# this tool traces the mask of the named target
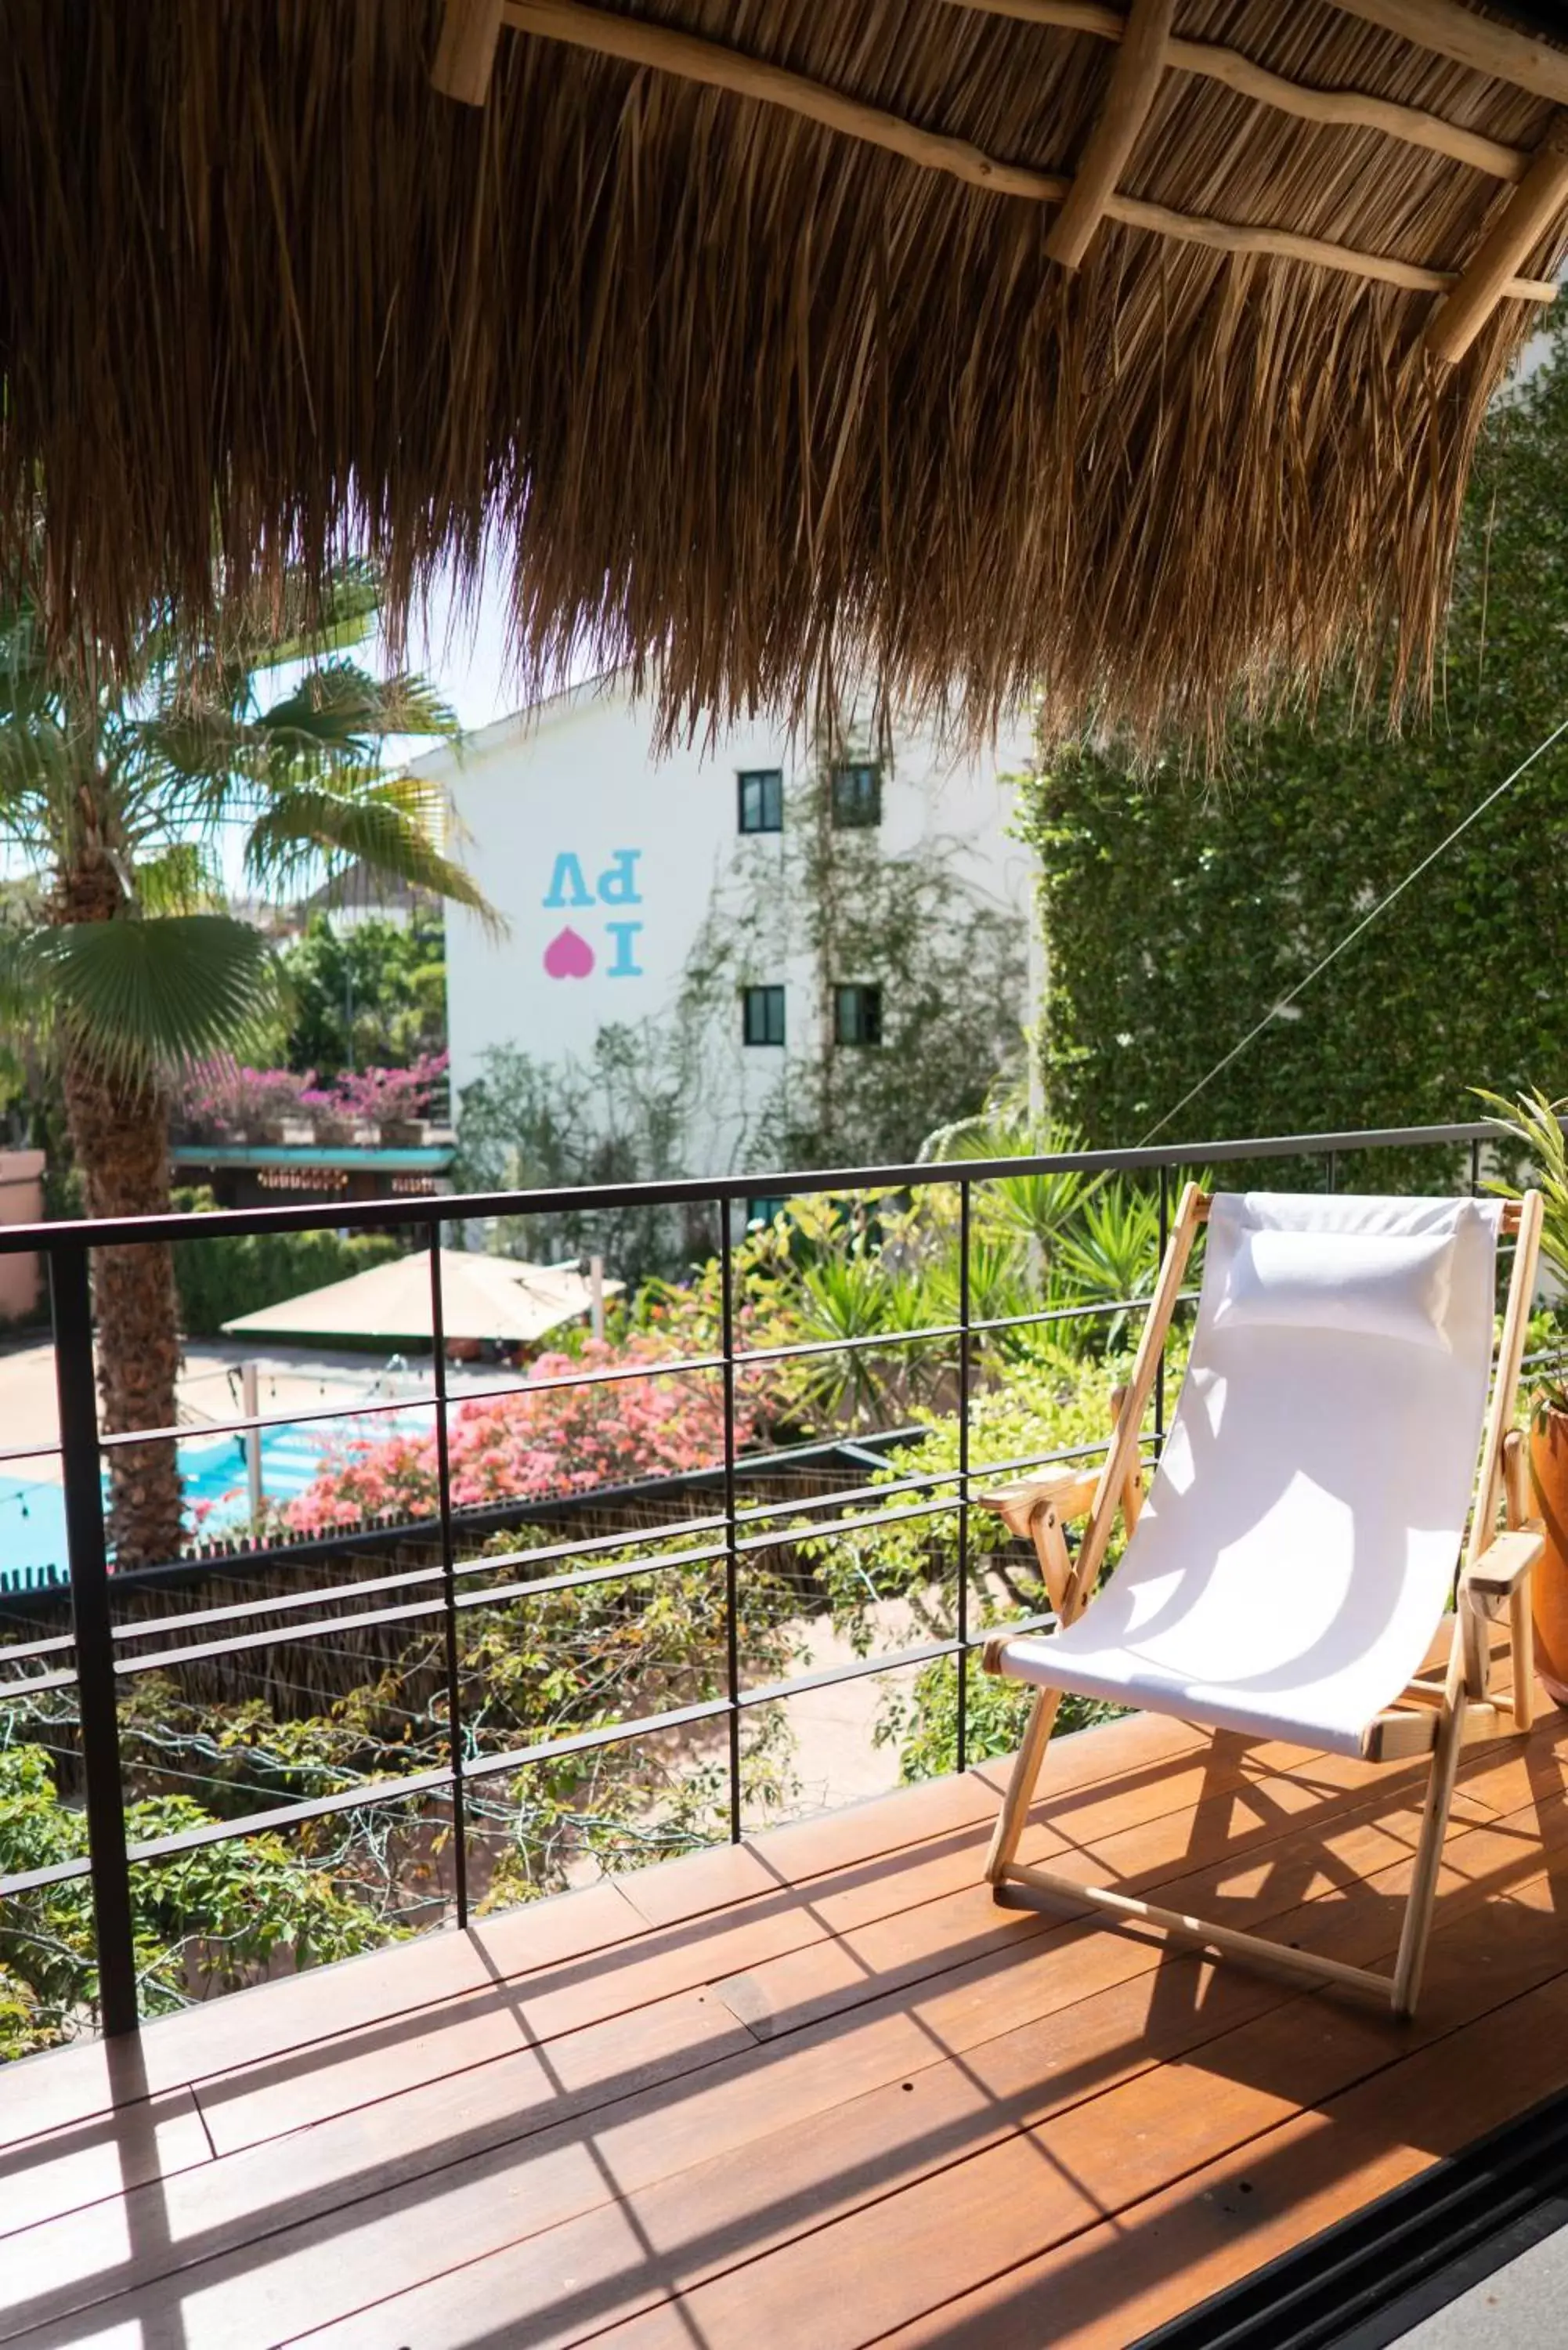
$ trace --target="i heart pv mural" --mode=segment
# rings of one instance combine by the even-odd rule
[[[638,869],[643,851],[625,847],[614,851],[590,888],[581,855],[564,849],[554,857],[549,884],[541,901],[546,910],[597,914],[606,907],[616,910],[612,917],[599,919],[591,927],[603,937],[598,946],[569,920],[549,939],[543,951],[544,971],[553,981],[586,980],[597,971],[608,979],[641,978],[645,973],[638,959],[638,942],[644,925],[639,918],[629,918],[619,910],[642,905]]]

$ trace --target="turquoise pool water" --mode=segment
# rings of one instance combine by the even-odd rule
[[[327,1453],[348,1441],[395,1433],[420,1433],[429,1426],[429,1411],[412,1408],[394,1413],[347,1417],[328,1422],[306,1422],[265,1430],[262,1435],[263,1487],[267,1498],[287,1503],[311,1484]],[[238,1436],[197,1437],[181,1440],[178,1456],[193,1533],[211,1538],[239,1527],[248,1516],[248,1499],[244,1443]],[[64,1572],[67,1559],[63,1489],[50,1481],[0,1479],[0,1578],[9,1570],[54,1566]]]

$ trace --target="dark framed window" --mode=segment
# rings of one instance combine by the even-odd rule
[[[742,992],[743,1042],[747,1046],[783,1046],[785,1041],[785,991],[783,985],[747,986]]]
[[[770,1225],[784,1212],[787,1202],[783,1195],[753,1195],[748,1197],[746,1202],[746,1221],[748,1228],[759,1225]]]
[[[882,991],[879,984],[843,984],[835,988],[835,1042],[841,1046],[878,1045],[882,1040]]]
[[[739,771],[737,777],[738,797],[738,828],[741,834],[780,833],[784,827],[784,780],[781,769]]]
[[[834,827],[840,828],[873,827],[879,823],[881,812],[880,767],[873,763],[846,763],[836,765],[831,772],[831,812]]]

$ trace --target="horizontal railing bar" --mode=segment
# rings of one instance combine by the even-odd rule
[[[0,1451],[0,1465],[14,1461],[38,1459],[60,1455],[61,1448],[58,1442],[53,1443],[7,1448]]]
[[[693,1551],[667,1554],[644,1561],[610,1563],[573,1574],[515,1582],[494,1589],[488,1588],[460,1593],[453,1603],[459,1610],[481,1608],[510,1599],[529,1597],[611,1582],[633,1580],[644,1575],[667,1572],[684,1565],[711,1564],[728,1555],[725,1546],[720,1545]]]
[[[309,1798],[232,1820],[220,1820],[156,1839],[130,1845],[128,1857],[131,1863],[156,1861],[238,1837],[283,1829],[311,1820],[451,1789],[452,1774],[448,1770],[436,1770],[402,1778],[375,1781],[324,1797]]]
[[[972,1335],[1067,1320],[1076,1320],[1147,1307],[1153,1301],[1151,1295],[1124,1299],[1106,1301],[1085,1305],[1045,1309],[1023,1315],[972,1321],[969,1326]],[[1195,1288],[1179,1292],[1175,1304],[1195,1303],[1199,1294]]]
[[[1369,1128],[939,1162],[660,1180],[652,1181],[441,1196],[436,1205],[442,1222],[606,1210],[650,1210],[664,1206],[742,1203],[750,1197],[817,1196],[836,1192],[899,1191],[1056,1173],[1114,1174],[1394,1149],[1420,1149],[1496,1139],[1498,1128],[1486,1121],[1407,1128]],[[196,1234],[215,1239],[286,1231],[383,1229],[429,1223],[430,1200],[372,1201],[0,1226],[0,1255],[113,1244],[162,1243]]]
[[[721,1697],[650,1716],[535,1743],[497,1755],[484,1754],[464,1758],[463,1782],[507,1774],[537,1762],[562,1758],[617,1742],[688,1726],[728,1714],[729,1700]]]
[[[421,1410],[434,1413],[433,1399],[410,1399],[303,1408],[282,1414],[260,1414],[221,1422],[202,1423],[198,1429],[185,1422],[143,1430],[99,1434],[99,1450],[168,1440],[206,1440],[335,1420],[383,1417],[393,1413]]]
[[[0,1900],[28,1892],[87,1877],[90,1874],[91,1861],[87,1856],[78,1858],[0,1877]]]
[[[805,1342],[774,1347],[736,1350],[733,1358],[737,1370],[752,1365],[856,1352],[873,1348],[960,1337],[962,1334],[961,1324],[942,1324],[911,1329],[897,1328],[846,1337]]]
[[[218,1641],[183,1645],[115,1661],[116,1675],[127,1679],[161,1669],[173,1668],[268,1647],[317,1639],[380,1625],[416,1620],[442,1614],[445,1601],[439,1597],[387,1608],[358,1611],[303,1624],[283,1624],[262,1631]]]
[[[309,1607],[339,1598],[356,1598],[391,1589],[441,1581],[442,1570],[437,1566],[414,1568],[402,1573],[290,1594],[117,1625],[112,1627],[112,1638],[118,1641],[137,1640],[171,1630],[192,1629],[210,1624]],[[288,1638],[286,1627],[278,1637]]]
[[[27,1642],[0,1646],[0,1664],[65,1651],[75,1648],[77,1636],[72,1632]]]
[[[8,1679],[0,1679],[0,1702],[7,1702],[51,1690],[74,1685],[78,1678],[77,1671],[73,1669]]]
[[[541,1380],[525,1380],[458,1391],[448,1399],[449,1419],[453,1407],[531,1393],[544,1393],[722,1368],[722,1356],[644,1362]],[[358,1407],[314,1408],[284,1415],[258,1416],[202,1428],[202,1437],[234,1435],[326,1419],[353,1419],[400,1411],[426,1410],[433,1416],[437,1407],[433,1399]],[[191,1430],[183,1423],[175,1426],[99,1435],[100,1450],[189,1437]]]
[[[758,1505],[736,1513],[736,1524],[756,1523],[793,1511],[805,1512],[845,1505],[862,1499],[880,1499],[902,1491],[919,1490],[940,1483],[959,1482],[961,1472],[956,1469],[929,1471],[884,1483],[830,1490],[821,1493]]]
[[[644,1534],[623,1532],[490,1555],[483,1554],[457,1562],[455,1572],[461,1576],[524,1565],[530,1562],[547,1563],[558,1558],[588,1555],[608,1548],[634,1546],[639,1542],[649,1543],[718,1530],[726,1523],[722,1516],[674,1521]]]
[[[934,1502],[914,1505],[896,1511],[873,1513],[813,1525],[807,1529],[783,1529],[770,1533],[753,1534],[736,1543],[737,1551],[745,1554],[783,1547],[801,1535],[814,1541],[832,1536],[859,1533],[956,1510],[958,1504],[956,1497],[948,1497]]]
[[[917,1646],[902,1651],[821,1669],[791,1679],[741,1691],[738,1702],[742,1710],[785,1700],[794,1696],[878,1673],[927,1663],[961,1653],[964,1645],[955,1638]]]

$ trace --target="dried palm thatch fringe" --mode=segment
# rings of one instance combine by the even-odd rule
[[[1092,709],[1146,730],[1170,720],[1202,733],[1231,697],[1311,675],[1347,639],[1418,682],[1431,656],[1471,446],[1489,393],[1537,312],[1505,299],[1454,369],[1422,350],[1433,296],[1295,261],[1219,254],[1107,218],[1074,276],[1046,256],[1050,205],[962,182],[771,106],[506,30],[483,109],[432,89],[440,0],[12,0],[0,13],[0,513],[47,485],[47,585],[57,624],[125,632],[151,596],[203,601],[214,533],[225,565],[268,586],[291,553],[315,567],[368,543],[406,605],[452,549],[470,586],[492,537],[511,549],[517,644],[528,681],[550,674],[566,643],[637,663],[670,721],[806,698],[827,670],[865,662],[895,697],[981,720],[1041,681],[1061,726]],[[1102,37],[923,0],[604,0],[609,7],[726,43],[1034,173],[1071,180],[1117,54]],[[1511,191],[1492,172],[1369,128],[1303,120],[1208,77],[1168,72],[1116,187],[1120,197],[1459,272]],[[1554,117],[1551,103],[1445,60],[1319,0],[1182,0],[1175,27],[1303,84],[1366,92],[1532,154]],[[1554,222],[1520,269],[1549,275],[1563,240]]]

